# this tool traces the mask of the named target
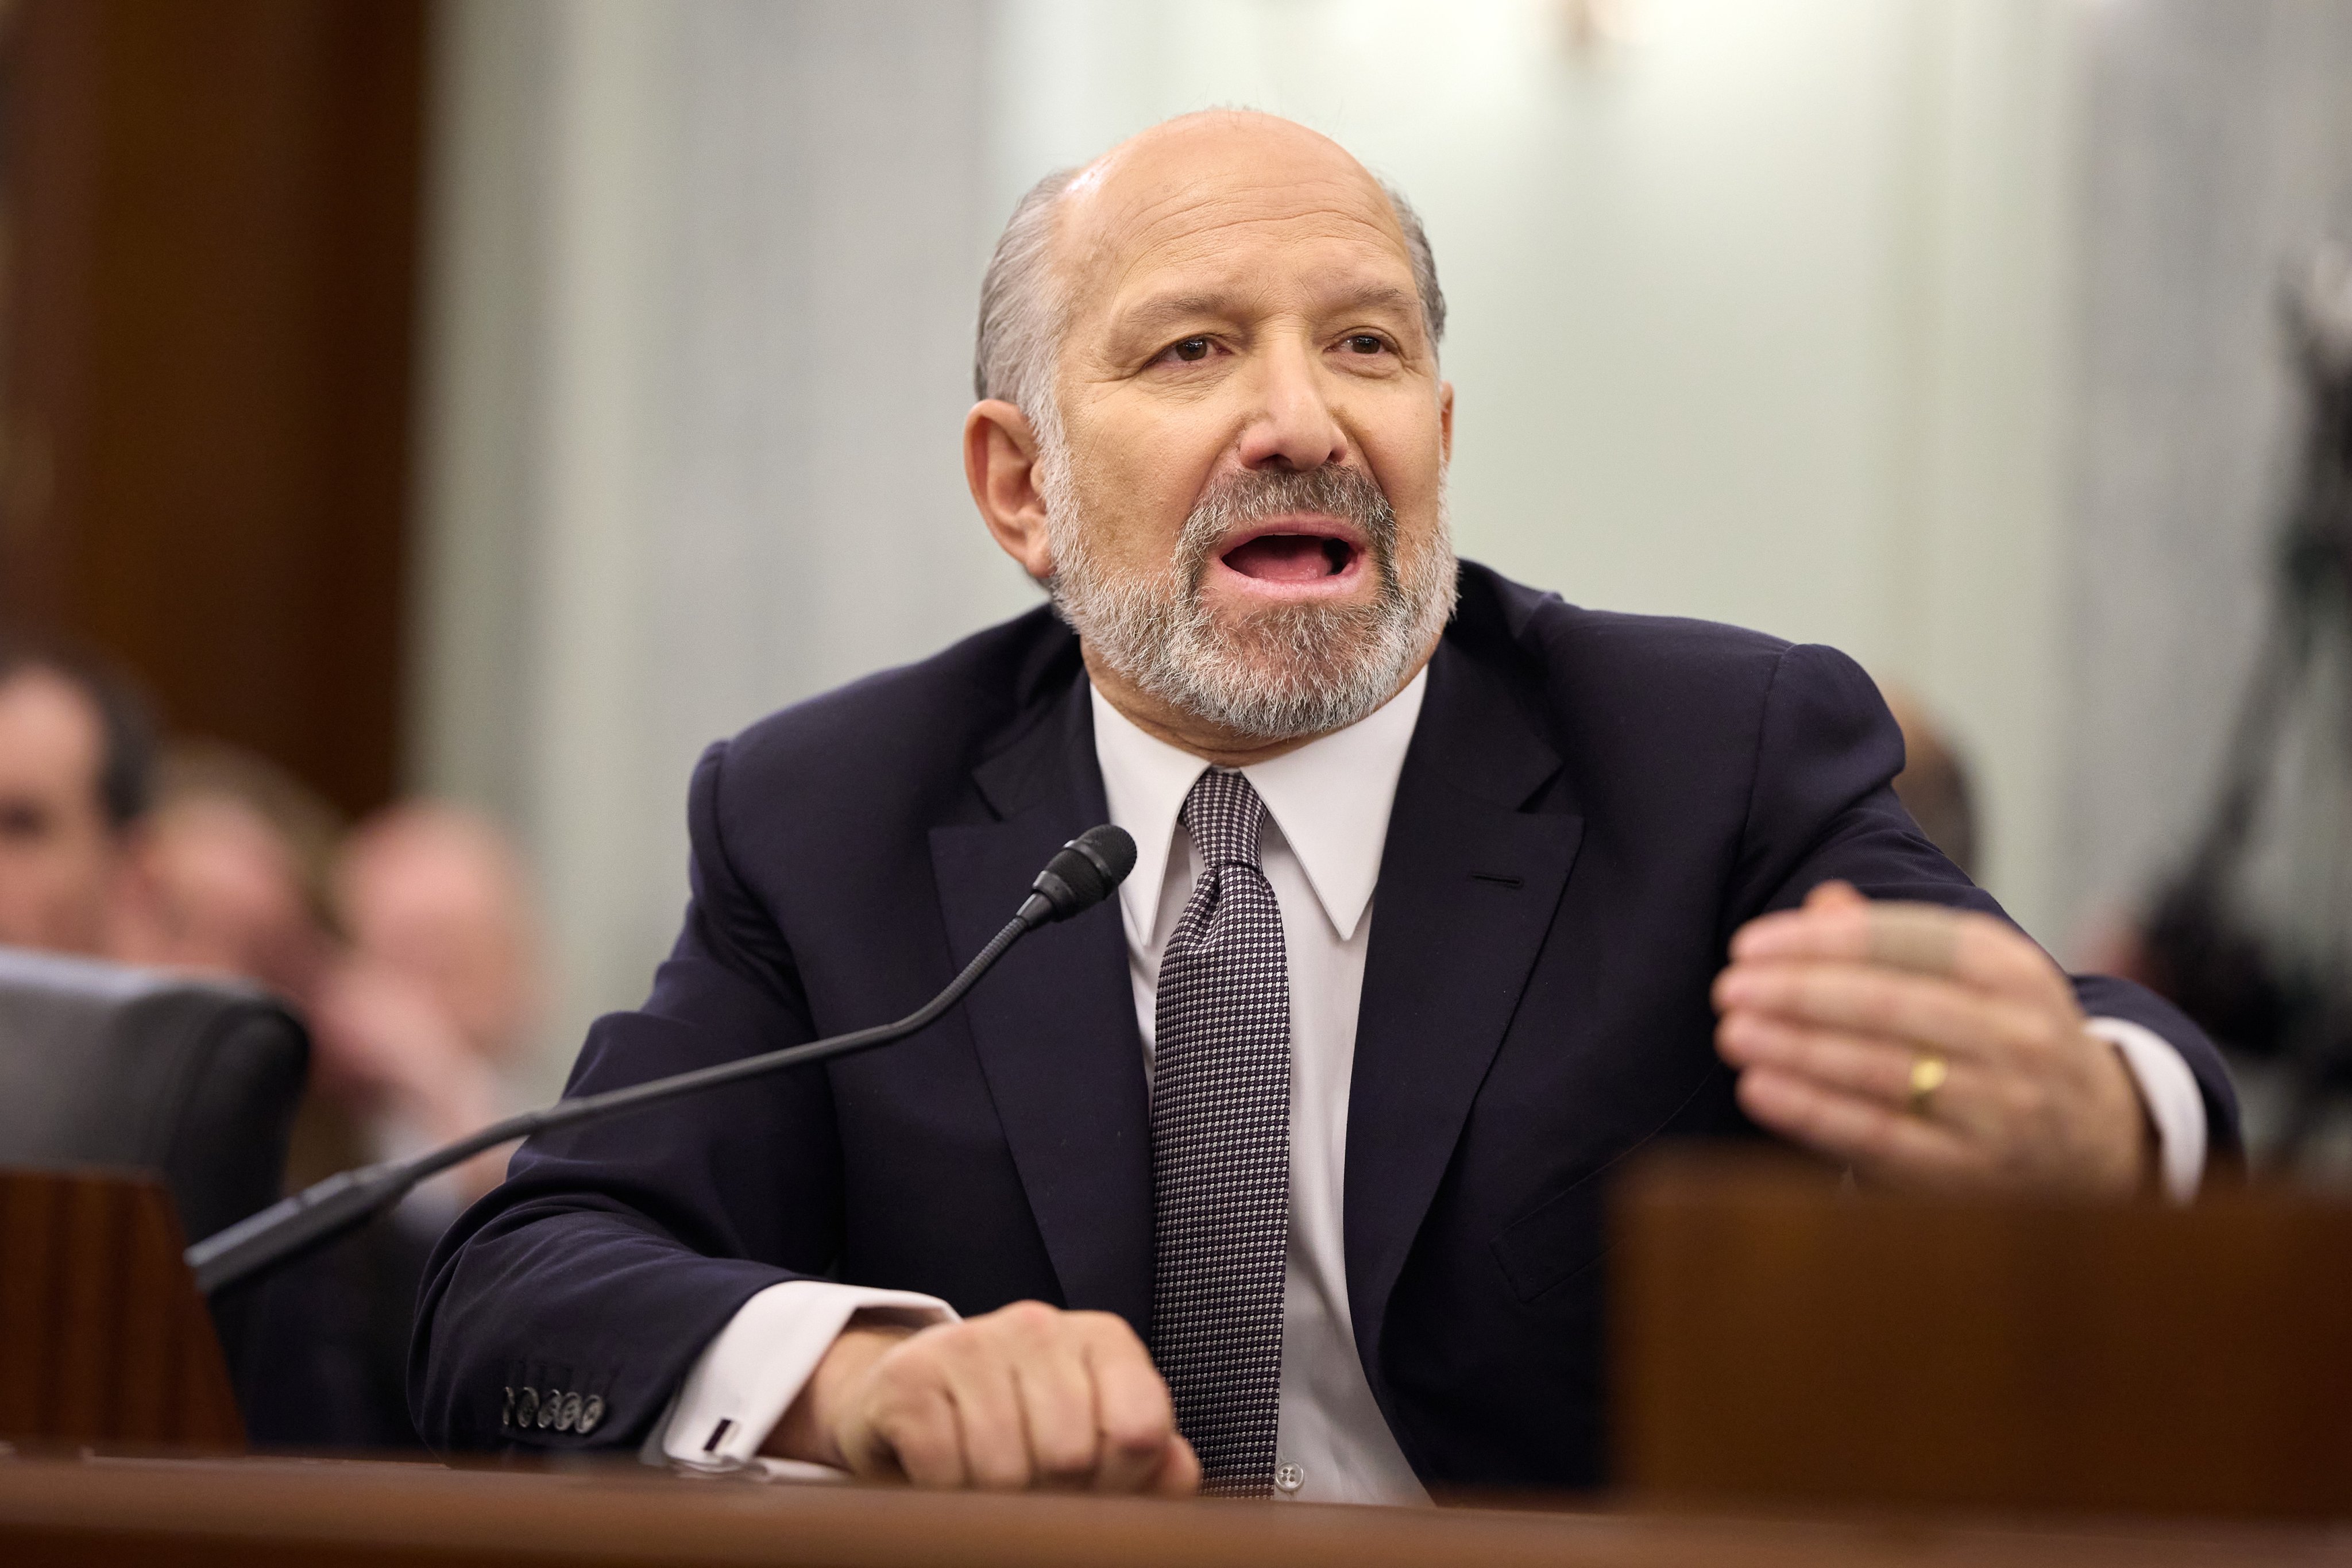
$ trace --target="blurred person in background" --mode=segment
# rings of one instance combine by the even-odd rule
[[[412,1153],[463,1135],[514,1109],[503,1075],[534,1037],[545,994],[537,913],[520,859],[493,824],[444,803],[408,803],[389,808],[355,830],[339,852],[331,875],[332,909],[348,944],[313,1007],[321,1089],[374,1117],[382,1143],[375,1157]],[[507,1151],[488,1152],[449,1174],[438,1187],[443,1221],[502,1179]]]
[[[411,1154],[471,1131],[511,1108],[503,1071],[530,1039],[543,995],[536,910],[520,859],[492,824],[449,805],[414,802],[387,808],[342,838],[324,863],[323,898],[340,942],[308,997],[314,1042],[312,1095],[289,1184],[297,1187],[353,1164]],[[291,1270],[272,1287],[284,1332],[308,1337],[311,1349],[254,1422],[257,1436],[283,1445],[383,1450],[416,1446],[403,1387],[414,1303],[430,1248],[456,1213],[502,1179],[509,1149],[490,1151],[411,1194],[388,1221],[371,1226]]]
[[[302,1011],[313,1035],[312,1094],[298,1132],[289,1181],[298,1186],[345,1167],[455,1139],[502,1113],[499,1069],[530,1035],[539,999],[536,921],[518,860],[493,826],[453,807],[418,803],[391,807],[346,837],[340,815],[306,785],[264,758],[215,742],[175,746],[166,758],[110,921],[112,954],[125,962],[241,977],[271,988]],[[431,1230],[498,1180],[503,1157],[486,1155],[426,1191]]]
[[[1906,763],[1893,780],[1893,790],[1924,834],[1953,864],[1972,879],[1979,875],[1979,842],[1969,770],[1959,750],[1913,694],[1897,686],[1882,685],[1882,693],[1903,735]]]
[[[261,757],[222,742],[193,741],[170,747],[158,772],[152,807],[138,834],[111,921],[109,951],[122,962],[247,979],[274,991],[306,1013],[335,955],[324,894],[327,867],[343,823],[334,809],[299,781]]]
[[[154,756],[153,732],[143,704],[127,683],[94,661],[0,632],[0,944],[94,955],[104,951],[131,863],[137,826],[148,807]]]
[[[260,757],[208,742],[176,750],[166,763],[117,928],[119,955],[135,962],[243,976],[279,991],[307,1016],[313,1042],[310,1089],[297,1121],[286,1183],[293,1191],[345,1168],[422,1150],[473,1130],[507,1109],[499,1069],[528,1037],[541,993],[535,913],[517,858],[489,824],[446,805],[396,805],[347,834],[337,813],[299,781]],[[449,1218],[501,1177],[507,1152],[495,1151],[425,1185],[383,1223],[369,1226],[268,1280],[255,1331],[278,1348],[273,1376],[247,1394],[247,1419],[257,1442],[277,1447],[387,1450],[415,1446],[402,1388],[412,1308],[425,1257]]]
[[[0,942],[241,979],[278,993],[308,1018],[313,1037],[311,1088],[297,1122],[287,1178],[295,1188],[349,1166],[458,1137],[509,1108],[501,1073],[530,1037],[543,996],[537,919],[520,862],[493,826],[450,806],[394,806],[346,837],[341,816],[305,784],[262,757],[215,741],[181,742],[161,756],[145,707],[131,686],[94,658],[0,635]],[[402,1384],[413,1304],[425,1256],[447,1219],[501,1176],[502,1150],[447,1174],[396,1215],[265,1282],[243,1329],[269,1349],[260,1375],[239,1394],[253,1439],[267,1446],[387,1449],[415,1446]]]

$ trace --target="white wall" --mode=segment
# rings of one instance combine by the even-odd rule
[[[551,1034],[551,1060],[567,1063],[589,1016],[635,1002],[675,932],[686,893],[684,785],[701,746],[769,710],[1034,603],[1034,591],[970,520],[954,436],[968,400],[976,237],[987,226],[979,162],[983,10],[961,0],[767,4],[762,0],[452,0],[442,8],[426,405],[423,653],[415,687],[418,785],[482,802],[519,826],[547,885],[564,1006]]]
[[[1455,506],[1465,551],[1587,604],[1720,617],[1843,646],[1950,715],[1988,784],[1992,885],[2034,927],[2057,917],[2058,681],[2073,17],[2067,0],[1651,0],[1622,47],[1571,48],[1558,0],[445,0],[428,382],[418,783],[484,801],[520,823],[551,885],[569,1005],[553,1047],[566,1059],[587,1015],[635,999],[684,898],[682,784],[698,745],[765,710],[1034,602],[973,520],[955,465],[976,286],[989,240],[1022,186],[1164,115],[1211,103],[1254,103],[1328,129],[1409,191],[1426,215],[1454,312],[1446,367],[1461,390]]]

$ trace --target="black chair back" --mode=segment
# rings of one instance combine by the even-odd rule
[[[278,1199],[295,1108],[303,1089],[310,1050],[306,1030],[281,1002],[247,985],[0,947],[0,1164],[128,1166],[157,1172],[172,1194],[188,1240],[201,1239]]]

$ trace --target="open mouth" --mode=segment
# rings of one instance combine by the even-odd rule
[[[1350,583],[1358,575],[1364,552],[1359,542],[1332,526],[1287,518],[1248,535],[1222,552],[1218,559],[1225,569],[1265,591],[1278,593],[1335,589]]]

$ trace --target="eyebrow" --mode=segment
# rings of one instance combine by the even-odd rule
[[[1234,310],[1234,294],[1222,291],[1202,291],[1158,296],[1147,300],[1119,317],[1118,327],[1125,331],[1144,334],[1174,321],[1202,316],[1229,316]],[[1373,284],[1352,289],[1336,298],[1326,309],[1388,309],[1416,311],[1420,306],[1414,291],[1387,284]]]

